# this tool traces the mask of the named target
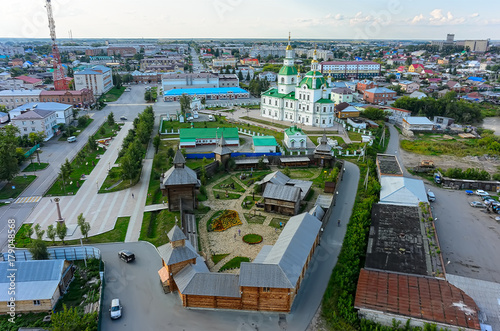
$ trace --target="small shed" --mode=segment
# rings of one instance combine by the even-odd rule
[[[255,153],[276,153],[278,144],[274,136],[253,136],[253,140],[254,150]]]
[[[288,167],[306,167],[310,164],[311,160],[307,157],[282,157],[281,156],[280,161],[281,166]]]
[[[271,183],[267,183],[263,194],[264,202],[264,207],[267,212],[275,212],[286,215],[294,215],[298,214],[300,205],[301,197],[301,189],[297,187],[285,185],[276,185]]]

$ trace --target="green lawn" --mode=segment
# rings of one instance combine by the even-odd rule
[[[21,172],[30,172],[39,171],[44,169],[48,167],[49,165],[49,163],[39,163],[41,164],[34,162],[36,163],[31,163]]]
[[[83,244],[92,244],[114,242],[124,242],[130,219],[130,217],[119,217],[116,222],[113,230],[108,231],[101,234],[89,237],[83,240]],[[27,229],[33,225],[31,224],[23,224],[20,228],[16,234],[15,238],[16,248],[24,248],[28,247],[31,241],[27,236]],[[79,245],[81,240],[65,240],[65,245]],[[61,246],[63,245],[61,241],[55,241],[54,243],[50,241],[46,241],[47,245],[52,246]],[[78,228],[76,233],[80,233]],[[32,236],[35,238],[35,235]]]
[[[158,247],[169,242],[167,234],[172,228],[175,224],[176,216],[179,222],[178,225],[180,226],[180,212],[171,212],[167,210],[163,210],[161,211],[149,212],[145,212],[142,224],[141,229],[139,240],[147,241]]]
[[[214,264],[216,264],[229,255],[230,254],[215,254],[213,255],[212,256],[212,260]]]
[[[99,193],[109,193],[118,191],[126,189],[132,187],[137,184],[140,178],[140,174],[136,179],[131,180],[121,180],[121,171],[120,167],[112,167],[108,173],[108,175],[105,180],[100,187]],[[118,183],[120,183],[112,188],[109,188]]]
[[[260,195],[255,195],[255,199],[254,201],[253,196],[246,196],[244,200],[242,202],[241,206],[245,209],[250,209],[256,204],[254,203],[258,201],[262,198],[261,197]],[[244,203],[247,202],[246,204]]]
[[[17,198],[29,185],[32,182],[36,179],[36,175],[25,175],[21,176],[17,176],[11,181],[6,184],[0,191],[0,199],[4,199]]]
[[[247,116],[244,116],[239,118],[258,123],[273,127],[275,127],[283,129],[288,129],[290,126],[277,123],[273,123],[273,122]]]
[[[245,217],[248,223],[263,224],[266,218],[267,217],[263,216],[256,214],[254,217],[254,214],[250,213],[244,213],[244,217]]]
[[[339,136],[328,135],[327,133],[327,138],[329,138],[333,140],[337,140],[339,146],[340,145],[345,144],[345,142],[343,138]],[[309,136],[310,139],[317,147],[318,143],[318,138],[323,137],[321,136]]]
[[[81,179],[83,174],[90,174],[100,159],[96,157],[105,153],[105,152],[101,147],[96,151],[89,153],[85,147],[79,153],[84,153],[85,157],[80,164],[76,157],[71,164],[73,168],[73,172],[71,173],[70,178],[66,179],[66,183],[64,186],[60,176],[52,186],[47,192],[44,196],[57,196],[72,195],[76,194],[79,189],[84,182],[85,181]],[[92,183],[97,185],[101,185],[103,183]]]
[[[270,223],[269,226],[280,229],[280,222],[282,223],[282,227],[284,228],[288,220],[287,219],[279,218],[273,218]]]
[[[94,136],[95,141],[96,140],[100,139],[113,137],[117,135],[117,133],[121,128],[121,126],[116,123],[112,126],[107,125],[109,124],[105,121],[102,126],[98,129]]]
[[[249,171],[245,171],[244,173],[250,175],[248,174],[252,174],[252,177],[248,176],[243,180],[241,180],[245,185],[249,187],[250,186],[255,182],[263,179],[266,175],[271,173],[271,171],[265,170],[260,170],[258,171],[253,171],[253,173],[252,173]]]
[[[86,128],[94,121],[92,118],[88,118],[85,124],[81,126],[77,126],[76,131],[71,135],[77,137],[78,137],[81,132]],[[67,141],[68,136],[62,135],[62,136],[58,138],[58,141]]]
[[[239,184],[231,177],[229,177],[215,186],[214,187],[215,189],[219,189],[237,192],[242,192],[242,193],[246,191],[246,189],[244,188]]]
[[[102,97],[104,102],[113,102],[118,100],[121,95],[122,95],[126,88],[127,87],[123,86],[119,89],[117,89],[114,87],[105,94]]]
[[[214,158],[204,158],[202,159],[186,159],[186,165],[190,168],[194,170],[201,167],[203,165],[207,165],[213,162],[214,160]]]
[[[46,329],[50,329],[51,323],[49,322],[43,322],[44,317],[48,315],[45,311],[41,313],[16,314],[15,323],[13,323],[8,320],[12,317],[8,315],[0,315],[0,330],[5,331],[17,331],[21,327],[36,327]]]
[[[318,173],[317,169],[290,169],[290,176],[288,177],[295,179],[299,179],[310,178],[314,176]]]
[[[240,194],[232,193],[228,190],[227,195],[226,197],[226,191],[219,191],[213,190],[214,197],[217,199],[217,194],[219,197],[218,199],[223,200],[227,200],[238,199],[242,196]]]
[[[363,139],[361,138],[362,134],[361,133],[350,131],[348,131],[348,135],[351,140],[354,141],[360,141]]]
[[[263,238],[261,235],[255,234],[245,234],[242,239],[245,243],[252,244],[257,244],[261,242],[262,242]]]
[[[250,259],[246,257],[237,256],[229,261],[220,268],[219,271],[220,272],[227,270],[233,269],[240,268],[241,261],[242,262],[250,262]]]

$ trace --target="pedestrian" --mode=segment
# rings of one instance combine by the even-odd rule
[[[342,220],[338,219],[338,227],[340,227],[341,221]]]
[[[238,235],[241,236],[241,231],[242,230],[238,229]]]
[[[236,232],[234,235],[234,240],[236,240]]]
[[[50,200],[51,204],[53,202],[51,198]]]
[[[165,201],[163,199],[162,203],[165,207]]]
[[[134,193],[132,193],[132,197],[134,200]]]

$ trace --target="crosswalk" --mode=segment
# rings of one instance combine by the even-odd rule
[[[42,199],[42,196],[32,196],[28,197],[22,197],[17,199],[14,203],[33,203],[37,202]]]

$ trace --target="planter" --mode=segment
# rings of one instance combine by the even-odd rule
[[[252,245],[261,243],[263,241],[263,237],[261,235],[255,234],[248,234],[244,236],[243,236],[242,240],[246,243]]]

